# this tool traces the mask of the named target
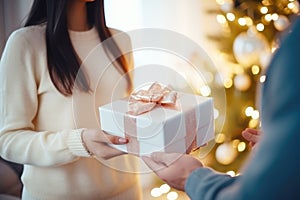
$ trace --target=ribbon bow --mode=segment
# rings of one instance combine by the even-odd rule
[[[157,104],[159,104],[163,106],[175,106],[177,98],[177,92],[166,86],[164,86],[156,82],[152,84],[148,90],[140,90],[135,93],[131,94],[129,100],[129,109],[128,113],[134,115],[139,115],[143,113],[148,112],[154,108]]]

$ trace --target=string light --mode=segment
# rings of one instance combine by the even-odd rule
[[[218,23],[223,24],[225,24],[227,22],[225,16],[220,14],[218,14],[216,18]]]
[[[266,78],[265,74],[264,76],[263,74],[260,78],[260,82],[263,83],[265,82]]]
[[[267,14],[268,12],[268,8],[265,6],[264,6],[260,8],[260,12],[263,14]]]
[[[253,20],[249,17],[245,17],[247,27],[248,26],[252,26],[253,24]]]
[[[265,27],[264,26],[262,23],[259,23],[256,25],[256,29],[261,32],[262,31],[263,31]]]
[[[245,151],[246,147],[246,143],[244,142],[240,142],[237,147],[238,152],[241,152]]]
[[[276,21],[277,19],[278,21],[279,15],[277,13],[273,13],[272,16],[272,20]]]
[[[288,4],[288,8],[290,8],[290,10],[294,13],[299,13],[299,2],[297,1],[290,1],[292,2]]]
[[[227,77],[224,81],[224,87],[228,89],[228,88],[232,87],[233,83],[232,79],[228,78]]]
[[[162,194],[161,190],[159,190],[161,189],[156,187],[152,189],[150,193],[152,197],[160,197]]]
[[[266,14],[264,17],[267,22],[270,22],[272,19],[272,14]]]
[[[167,199],[170,200],[176,200],[178,197],[178,193],[174,191],[170,192],[167,194]]]
[[[234,21],[235,19],[235,15],[232,13],[227,13],[226,16],[229,21]]]
[[[239,25],[244,26],[248,23],[247,22],[246,19],[242,17],[243,18],[239,18],[238,21]]]
[[[219,5],[223,5],[225,3],[224,0],[216,0],[216,1]]]
[[[258,127],[259,123],[260,123],[259,120],[255,119],[251,119],[248,124],[249,128],[254,128]]]
[[[225,141],[226,137],[227,136],[223,133],[218,133],[215,137],[215,142],[218,143],[223,143]]]
[[[262,4],[266,6],[270,5],[270,4],[269,0],[263,0],[262,3]]]
[[[251,117],[253,118],[251,119],[259,119],[259,115],[260,115],[258,110],[254,110],[252,113]]]
[[[202,96],[209,97],[207,96],[211,95],[211,90],[209,86],[205,85],[201,87],[200,89],[200,93]]]
[[[253,65],[251,68],[252,74],[255,75],[259,74],[260,70],[259,66],[257,65]]]
[[[235,171],[231,170],[229,171],[227,171],[226,174],[231,175],[229,176],[234,177],[236,175]]]
[[[252,116],[252,114],[254,110],[254,108],[250,106],[246,108],[245,111],[245,115],[248,117]]]
[[[292,10],[293,9],[297,6],[293,3],[295,2],[290,2],[292,3],[288,3],[287,7]]]
[[[237,148],[239,143],[240,143],[240,140],[238,139],[236,139],[232,141],[232,144],[233,148]]]
[[[160,189],[161,193],[164,194],[168,193],[170,190],[171,189],[169,185],[167,184],[162,184],[159,189]]]

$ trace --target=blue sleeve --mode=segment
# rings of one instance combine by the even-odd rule
[[[261,140],[258,144],[255,151],[241,172],[244,174],[236,179],[231,179],[223,175],[204,168],[193,172],[189,177],[186,184],[186,193],[193,199],[210,200],[214,199],[231,200],[236,200],[253,199],[257,200],[274,199],[300,199],[300,143],[300,64],[299,60],[300,54],[300,20],[297,20],[279,49],[274,56],[267,72],[267,79],[263,86],[262,95],[262,104],[261,114],[263,134]]]
[[[211,169],[207,168],[201,168],[199,169],[194,171],[189,177],[187,181],[185,186],[185,190],[189,196],[193,199],[205,200],[208,199],[216,199],[219,193],[222,189],[227,188],[234,184],[234,182],[240,177],[234,177],[234,178],[226,174],[224,174],[218,173]]]

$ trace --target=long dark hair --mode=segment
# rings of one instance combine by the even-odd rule
[[[80,90],[88,92],[90,89],[88,79],[80,68],[80,62],[71,42],[68,31],[67,22],[67,17],[66,12],[68,0],[34,0],[32,7],[26,22],[25,21],[25,26],[38,25],[46,22],[46,38],[47,54],[48,68],[52,82],[61,93],[66,96],[72,95],[74,86],[78,87]],[[111,37],[111,34],[106,25],[104,10],[104,0],[96,0],[93,2],[87,2],[88,25],[95,26],[98,32],[100,40],[103,41]],[[114,62],[115,67],[124,74],[130,70],[125,58],[121,53],[120,49],[117,45],[114,40],[110,39],[108,44],[108,42],[104,44],[105,51],[114,58],[116,58],[116,62]],[[129,79],[129,87],[131,87],[131,83]]]

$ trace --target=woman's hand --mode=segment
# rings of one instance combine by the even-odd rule
[[[174,153],[155,152],[151,154],[151,157],[142,156],[142,159],[161,179],[167,183],[172,187],[178,190],[184,191],[185,184],[187,179],[192,171],[204,166],[201,162],[195,158],[189,155],[184,154]]]
[[[102,131],[97,129],[87,129],[83,131],[82,136],[83,143],[84,143],[87,149],[90,153],[94,155],[98,158],[107,159],[124,154],[126,154],[108,145],[111,144],[124,144],[128,143],[128,139],[123,138],[121,137],[109,135]]]
[[[259,140],[261,133],[261,131],[256,129],[246,128],[242,133],[243,137],[247,140],[252,148],[254,147]]]

